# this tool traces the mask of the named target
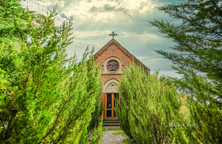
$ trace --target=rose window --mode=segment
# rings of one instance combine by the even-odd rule
[[[107,67],[109,71],[116,71],[119,67],[119,63],[117,61],[113,60],[112,60],[107,63]]]

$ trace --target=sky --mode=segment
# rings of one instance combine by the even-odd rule
[[[167,38],[164,34],[160,33],[158,29],[150,24],[149,21],[160,20],[176,24],[180,24],[180,20],[169,18],[171,17],[156,8],[164,5],[180,3],[182,1],[176,0],[27,0],[19,2],[25,8],[28,6],[31,11],[36,11],[36,13],[46,14],[55,7],[56,3],[58,7],[57,9],[59,13],[55,20],[56,25],[60,25],[63,21],[68,19],[74,15],[73,36],[75,37],[73,43],[66,48],[69,57],[73,56],[76,53],[78,59],[81,59],[84,52],[87,46],[90,48],[94,47],[96,52],[100,49],[112,39],[109,35],[113,31],[118,34],[115,39],[144,64],[150,68],[152,75],[157,69],[162,74],[173,77],[181,78],[182,75],[177,74],[175,70],[171,68],[172,63],[169,59],[164,59],[162,55],[157,53],[152,49],[174,52],[170,47],[174,46],[175,44],[172,39]]]

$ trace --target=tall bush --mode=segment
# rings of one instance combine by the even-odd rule
[[[158,144],[163,143],[173,143],[173,134],[172,127],[169,125],[174,122],[174,115],[179,114],[179,110],[181,103],[179,99],[180,97],[173,84],[171,85],[166,85],[166,80],[161,82],[161,81],[158,77],[158,72],[151,75],[145,73],[142,67],[131,64],[126,70],[123,76],[120,81],[119,88],[119,92],[122,105],[119,103],[116,109],[118,118],[120,122],[120,125],[124,132],[135,141],[142,144],[154,143]]]
[[[99,126],[99,118],[102,113],[104,109],[103,101],[99,100],[101,99],[102,91],[103,86],[101,82],[101,84],[100,89],[96,99],[95,107],[95,111],[92,112],[91,115],[92,118],[89,124],[88,129],[88,133],[93,131],[93,130]]]
[[[27,17],[22,28],[19,24],[19,15],[12,17],[14,23],[13,28],[14,32],[11,34],[16,34],[17,45],[3,41],[0,45],[0,59],[1,63],[0,68],[0,143],[86,143],[88,136],[87,128],[91,119],[91,114],[95,109],[96,99],[99,93],[100,83],[100,72],[98,68],[94,66],[94,59],[91,53],[86,50],[81,61],[77,63],[75,56],[67,60],[66,48],[72,41],[71,33],[73,24],[72,18],[68,21],[64,21],[61,26],[54,26],[54,19],[57,14],[55,8],[48,16],[44,17],[41,24],[37,25],[33,21],[37,16],[28,11],[23,14]],[[98,133],[98,137],[94,139],[93,143],[97,143],[101,135],[102,124],[94,131]],[[30,40],[26,39],[30,36]],[[65,66],[66,62],[69,66]]]
[[[222,43],[222,7],[221,0],[185,0],[179,4],[172,4],[160,7],[159,10],[163,11],[173,18],[180,20],[182,22],[175,25],[168,22],[156,20],[150,23],[159,29],[161,33],[165,34],[175,42],[175,44],[172,48],[176,52],[168,52],[160,50],[155,50],[156,52],[173,61],[175,65],[171,67],[178,71],[178,73],[183,75],[182,79],[172,78],[174,82],[183,93],[187,95],[187,105],[190,113],[188,122],[184,121],[184,117],[178,117],[177,120],[181,126],[185,123],[186,127],[177,127],[175,135],[176,137],[176,143],[207,143],[222,143],[222,99],[222,49],[221,51]]]

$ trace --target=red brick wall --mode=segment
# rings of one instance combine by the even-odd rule
[[[113,78],[119,81],[121,77],[121,75],[102,75],[101,78],[102,82],[103,80],[105,84],[108,80],[109,80]]]

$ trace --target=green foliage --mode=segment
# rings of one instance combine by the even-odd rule
[[[122,102],[122,106],[120,103],[115,104],[117,105],[117,108],[115,109],[119,109],[115,111],[116,113],[117,118],[118,116],[119,123],[121,128],[130,139],[133,139],[133,137],[131,133],[131,132],[130,128],[131,129],[129,121],[129,108],[127,107],[127,103],[129,101],[123,102]],[[128,95],[123,95],[126,96]],[[122,93],[124,93],[123,91]],[[121,100],[122,101],[122,97]]]
[[[94,133],[94,136],[90,143],[91,144],[98,144],[102,136],[103,129],[102,131],[103,118],[102,118],[100,123],[99,124],[98,128],[94,128],[93,135]]]
[[[93,131],[93,130],[99,126],[99,118],[102,113],[104,108],[103,103],[104,102],[100,100],[102,94],[102,90],[103,86],[102,88],[102,82],[101,84],[99,94],[97,96],[95,106],[95,111],[91,113],[91,116],[92,118],[87,129],[88,129],[88,133]]]
[[[172,53],[159,50],[155,50],[155,51],[174,62],[178,66],[172,66],[179,74],[183,74],[184,77],[180,79],[175,78],[171,78],[175,85],[180,89],[182,93],[188,95],[186,105],[189,109],[189,118],[187,122],[182,116],[176,117],[177,121],[181,125],[185,123],[186,126],[181,128],[177,127],[175,131],[175,143],[222,143],[222,113],[221,109],[222,105],[221,101],[222,97],[222,62],[221,64],[222,56],[222,52],[221,48],[222,44],[222,23],[221,19],[222,15],[221,11],[222,7],[220,0],[199,0],[195,1],[184,1],[184,4],[163,6],[158,8],[173,17],[182,20],[182,23],[177,25],[176,26],[167,22],[159,21],[150,22],[151,24],[159,28],[161,32],[167,34],[168,37],[173,39],[177,44],[171,48],[178,51],[178,53]],[[200,74],[206,74],[206,76],[198,75]]]
[[[4,127],[0,127],[0,143],[86,143],[88,136],[87,128],[91,119],[91,114],[95,109],[96,101],[99,94],[100,82],[100,73],[98,66],[94,67],[94,58],[92,55],[93,51],[89,52],[87,48],[81,61],[77,62],[75,56],[67,60],[66,48],[72,41],[71,33],[73,24],[73,17],[68,21],[64,21],[61,26],[54,26],[54,20],[56,15],[55,8],[49,15],[42,18],[43,19],[39,25],[34,22],[39,15],[35,15],[28,11],[21,10],[21,14],[17,15],[11,10],[10,20],[14,24],[9,26],[14,30],[12,33],[4,33],[9,42],[4,38],[0,44],[0,107],[0,125]],[[4,7],[9,6],[16,8],[20,8],[18,5],[14,6],[15,1],[0,1],[1,7],[4,11],[0,11],[1,15],[5,10]],[[97,143],[101,136],[102,130],[102,122],[94,132],[97,136],[93,142]],[[20,21],[23,16],[27,18],[21,28]],[[26,40],[28,35],[32,41]],[[68,67],[64,66],[68,61]],[[12,37],[17,37],[15,41]]]
[[[112,135],[120,135],[118,134],[125,135],[126,136],[125,132],[119,129],[120,130],[116,130],[113,134],[112,132]]]
[[[103,127],[102,131],[108,131],[110,129],[104,128]]]
[[[19,3],[17,3],[21,0],[10,0],[4,1],[6,0],[0,0],[0,42],[2,42],[4,41],[8,43],[13,42],[19,41],[19,33],[17,29],[15,28],[14,23],[14,19],[17,18],[17,23],[22,29],[26,29],[24,25],[26,22],[27,16],[25,13],[25,9],[21,7]]]
[[[169,86],[173,84],[173,83],[170,79],[163,75],[160,76],[160,81],[163,82],[165,81],[165,85],[163,86],[168,85]]]
[[[123,140],[123,144],[136,144],[136,142],[134,141],[131,140],[133,139],[127,138]]]
[[[166,85],[167,80],[161,81],[158,77],[158,72],[152,75],[149,75],[145,73],[142,67],[131,64],[125,71],[125,75],[121,78],[119,86],[119,92],[122,103],[122,106],[119,102],[116,110],[118,118],[120,122],[120,126],[126,134],[132,139],[138,143],[145,144],[150,143],[154,143],[158,144],[163,143],[172,143],[173,139],[173,134],[172,127],[169,126],[169,124],[174,122],[173,117],[177,114],[179,114],[179,109],[181,105],[179,99],[180,97],[175,88],[173,84],[171,85]]]

